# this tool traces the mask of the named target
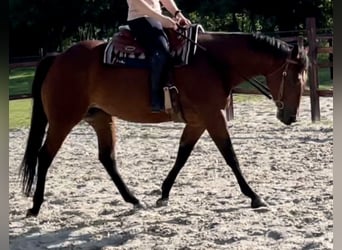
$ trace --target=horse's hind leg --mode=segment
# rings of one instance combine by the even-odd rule
[[[106,113],[101,110],[93,108],[89,111],[87,116],[85,120],[95,129],[98,138],[99,156],[99,160],[103,165],[113,181],[117,187],[120,193],[125,201],[133,204],[134,206],[139,207],[140,205],[139,200],[131,193],[122,179],[116,167],[115,154],[115,148],[114,150],[115,142],[115,128],[113,119],[110,115]]]
[[[173,167],[164,181],[162,185],[162,196],[157,202],[157,206],[167,205],[168,200],[170,191],[173,185],[178,174],[182,168],[185,164],[192,151],[194,146],[205,130],[204,127],[196,126],[196,127],[188,125],[187,124],[183,131],[181,138],[177,156],[175,163]]]
[[[251,204],[252,208],[256,208],[268,205],[254,192],[245,179],[240,169],[239,163],[235,154],[228,131],[227,126],[226,120],[224,116],[223,111],[216,111],[218,112],[213,112],[205,118],[208,133],[211,137],[215,143],[227,163],[231,168],[239,184],[241,190],[244,195],[248,196],[252,200]]]
[[[40,208],[44,200],[44,193],[46,177],[48,169],[52,162],[57,152],[60,148],[64,140],[75,124],[49,124],[49,126],[44,144],[43,145],[39,152],[38,157],[37,180],[36,189],[34,193],[33,200],[33,207],[27,211],[27,217],[33,216],[37,216],[40,210]]]

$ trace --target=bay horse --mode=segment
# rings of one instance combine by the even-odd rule
[[[47,56],[37,65],[32,88],[33,104],[29,135],[20,171],[23,192],[28,196],[33,193],[33,206],[27,212],[26,216],[37,216],[43,203],[45,183],[48,169],[66,137],[75,125],[84,120],[94,128],[98,141],[98,157],[125,201],[138,207],[142,204],[129,190],[117,170],[115,155],[115,118],[137,123],[158,123],[171,121],[170,115],[164,112],[152,113],[150,108],[149,93],[149,69],[122,67],[110,67],[101,63],[106,43],[105,41],[89,40],[79,42],[60,54]],[[251,188],[242,173],[230,137],[224,112],[228,97],[234,87],[249,78],[259,75],[265,76],[269,90],[277,109],[277,118],[287,126],[296,121],[308,67],[308,58],[304,48],[297,45],[290,45],[278,39],[261,35],[241,33],[213,32],[204,32],[198,35],[198,43],[206,50],[197,50],[192,62],[185,66],[172,68],[174,84],[179,89],[179,97],[186,123],[180,140],[178,152],[174,165],[163,182],[161,198],[157,202],[158,206],[167,205],[170,191],[178,174],[186,162],[199,138],[206,130],[229,166],[232,170],[243,194],[250,198],[252,208],[267,206],[266,202]],[[36,187],[32,188],[35,179]]]

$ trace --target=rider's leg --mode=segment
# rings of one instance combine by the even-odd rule
[[[168,39],[162,27],[161,23],[151,18],[137,18],[139,19],[132,20],[128,22],[129,25],[133,34],[136,38],[146,49],[147,53],[151,60],[151,96],[152,112],[158,112],[164,110],[163,89],[163,85],[165,85],[168,78],[168,73],[170,66],[170,59]]]

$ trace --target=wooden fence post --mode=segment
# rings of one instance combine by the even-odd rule
[[[320,121],[320,108],[318,91],[319,81],[318,76],[317,53],[316,29],[316,22],[315,18],[307,18],[306,20],[306,24],[307,34],[309,46],[309,57],[311,65],[310,64],[309,73],[310,94],[311,104],[311,116],[312,122],[319,121]]]
[[[329,53],[329,58],[328,56],[329,61],[331,64],[330,69],[329,67],[330,71],[330,77],[332,81],[333,79],[333,65],[332,67],[333,59],[333,53]],[[328,41],[329,45],[329,47],[333,47],[333,40],[331,37]]]

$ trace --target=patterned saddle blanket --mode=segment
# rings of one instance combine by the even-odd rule
[[[103,59],[103,63],[109,65],[122,65],[134,67],[149,67],[150,63],[146,56],[145,50],[136,40],[130,31],[129,26],[119,26],[119,32],[115,33],[112,38],[108,43],[105,49]],[[193,24],[188,29],[180,30],[180,35],[170,30],[165,30],[168,36],[170,45],[170,52],[175,66],[187,65],[191,60],[191,58],[195,55],[197,47],[196,45],[199,32],[205,32],[202,26],[198,24]]]

